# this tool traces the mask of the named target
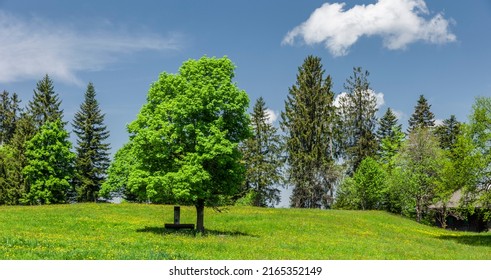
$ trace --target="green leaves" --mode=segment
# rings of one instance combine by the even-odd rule
[[[27,141],[25,154],[27,159],[27,166],[22,170],[29,188],[23,201],[29,204],[42,204],[63,203],[67,201],[67,194],[73,174],[73,163],[75,156],[70,150],[72,145],[68,140],[68,134],[63,128],[60,120],[53,122],[46,122],[34,136],[31,140]]]
[[[220,195],[231,195],[235,193],[242,182],[244,169],[239,162],[238,142],[249,135],[248,118],[246,111],[249,101],[246,93],[238,88],[232,80],[234,76],[234,66],[228,58],[212,58],[204,57],[198,60],[188,60],[182,65],[177,74],[161,73],[158,81],[151,85],[147,98],[147,102],[142,108],[136,119],[128,127],[131,137],[132,165],[135,169],[129,169],[127,188],[137,192],[135,196],[157,202],[167,202],[176,200],[182,203],[195,204],[202,198],[213,204]],[[111,181],[111,174],[118,173],[123,176],[122,169],[113,165],[110,169],[109,181]],[[116,161],[123,156],[117,155]]]

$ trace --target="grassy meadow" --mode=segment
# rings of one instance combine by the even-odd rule
[[[205,226],[208,230],[206,235],[197,235],[191,230],[172,231],[164,229],[164,223],[173,223],[173,206],[134,204],[80,204],[24,207],[20,206],[0,207],[0,259],[6,260],[13,259],[139,259],[216,259],[221,260],[244,259],[301,259],[324,260],[377,259],[478,259],[491,260],[491,233],[469,233],[448,231],[423,225],[395,215],[377,211],[335,211],[296,209],[267,209],[248,207],[231,207],[220,213],[208,208],[205,213]],[[181,207],[181,223],[195,223],[195,207]]]

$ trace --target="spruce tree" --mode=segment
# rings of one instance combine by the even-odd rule
[[[392,160],[399,150],[406,135],[402,131],[402,124],[398,124],[398,120],[396,116],[389,107],[383,117],[379,121],[379,127],[377,131],[377,135],[379,144],[378,153],[377,153],[379,161],[383,164],[387,165],[389,170],[392,168]]]
[[[434,114],[430,111],[431,107],[428,102],[424,95],[420,95],[415,108],[414,112],[409,120],[409,124],[408,133],[412,132],[416,128],[431,128],[435,126]]]
[[[439,125],[435,128],[435,132],[440,142],[440,147],[445,150],[452,150],[456,143],[457,139],[460,134],[460,128],[461,124],[456,119],[455,115],[451,115],[449,119],[445,119],[441,125]]]
[[[3,91],[0,97],[0,145],[7,144],[9,143],[13,136],[15,131],[16,123],[19,118],[20,111],[20,100],[17,94],[15,92],[12,96],[8,91]]]
[[[394,130],[394,126],[396,126],[400,129],[402,129],[402,124],[397,124],[398,122],[397,116],[395,115],[391,109],[392,108],[388,108],[386,112],[383,116],[379,121],[379,126],[377,132],[377,136],[379,140],[379,141],[384,138],[389,137],[393,137],[395,132]]]
[[[369,72],[358,67],[353,69],[353,75],[347,79],[345,85],[346,94],[340,98],[340,107],[339,109],[341,117],[340,129],[342,132],[343,152],[345,159],[349,164],[348,174],[353,174],[365,157],[374,157],[378,147],[375,131],[377,124],[376,111],[377,113],[376,98],[371,89],[368,80]]]
[[[37,129],[39,129],[44,123],[48,122],[54,122],[58,120],[58,119],[62,120],[63,116],[63,110],[60,109],[61,103],[57,94],[55,93],[53,83],[47,74],[46,74],[44,78],[37,83],[36,91],[35,89],[33,99],[29,102],[28,107],[28,111],[32,116]]]
[[[19,194],[19,198],[24,196],[29,190],[29,186],[26,182],[23,172],[24,167],[27,166],[28,163],[26,155],[26,145],[27,141],[31,139],[36,132],[36,128],[32,116],[22,111],[19,118],[16,122],[15,130],[13,136],[8,145],[10,149],[12,155],[15,160],[15,168],[11,170],[9,181],[10,181],[12,186],[15,186],[16,190],[15,192]],[[17,201],[21,201],[18,198]]]
[[[96,93],[93,84],[89,83],[85,94],[84,101],[81,105],[79,110],[75,115],[73,123],[74,132],[78,138],[77,143],[76,152],[77,156],[75,166],[76,173],[75,182],[75,186],[77,193],[77,199],[82,202],[91,201],[96,201],[98,197],[98,193],[105,176],[109,163],[109,144],[104,142],[110,136],[104,123],[104,115],[99,107],[98,101],[96,99]]]
[[[323,206],[330,206],[333,187],[338,177],[335,162],[334,128],[336,120],[331,78],[330,76],[325,77],[320,57],[308,56],[298,71],[296,84],[291,87],[285,103],[285,110],[281,115],[281,126],[286,135],[285,145],[288,156],[288,172],[289,182],[294,187],[290,201],[292,207],[311,208],[319,208]]]
[[[23,196],[24,192],[22,182],[20,161],[18,159],[14,150],[10,145],[0,145],[0,205],[4,204],[9,205],[15,205],[19,203],[19,199]]]
[[[261,96],[256,102],[253,108],[253,112],[251,115],[251,130],[253,133],[252,137],[244,141],[241,149],[243,153],[243,159],[246,165],[246,171],[245,192],[252,192],[253,199],[252,204],[260,207],[273,206],[279,202],[280,198],[279,193],[278,184],[282,183],[282,167],[283,165],[281,140],[276,128],[270,123],[266,105],[264,100]]]

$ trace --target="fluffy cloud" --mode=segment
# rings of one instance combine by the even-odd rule
[[[283,39],[283,44],[293,44],[299,36],[308,45],[323,43],[333,56],[342,56],[347,54],[350,48],[361,36],[382,36],[384,46],[389,49],[403,49],[409,44],[419,41],[423,41],[435,44],[441,44],[456,41],[456,36],[449,31],[449,20],[445,19],[440,12],[433,17],[428,19],[423,16],[428,16],[429,12],[424,0],[378,0],[376,4],[364,5],[357,5],[348,10],[344,9],[346,3],[326,3],[312,13],[309,19],[289,32]]]
[[[81,84],[80,80],[77,76],[78,71],[99,70],[118,60],[118,55],[150,50],[156,51],[176,49],[180,47],[179,36],[164,37],[160,35],[145,33],[134,34],[130,32],[105,30],[100,29],[83,32],[60,23],[54,23],[38,18],[26,20],[20,19],[13,15],[0,10],[0,82],[9,82],[34,78],[37,79],[47,73],[54,78],[66,83]]]
[[[384,96],[384,94],[380,92],[381,93],[376,93],[376,92],[370,89],[369,91],[370,95],[375,97],[376,101],[376,108],[378,109],[382,107],[385,103]],[[334,106],[339,108],[340,106],[340,102],[341,98],[342,98],[348,94],[345,92],[343,92],[341,93],[335,97],[334,104]]]
[[[400,123],[403,119],[404,121],[407,117],[407,116],[404,112],[397,110],[392,109],[392,110],[394,114],[397,118],[399,121]]]
[[[271,125],[272,124],[278,119],[279,114],[275,111],[272,111],[274,110],[268,108],[267,110],[266,108],[266,113],[268,117],[268,121]]]

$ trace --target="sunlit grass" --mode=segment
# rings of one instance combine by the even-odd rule
[[[337,211],[294,209],[266,209],[247,207],[231,207],[221,213],[206,208],[205,225],[208,231],[204,236],[185,229],[177,232],[164,230],[164,223],[173,222],[173,206],[135,204],[74,204],[66,205],[23,207],[0,207],[0,259],[313,259],[317,260],[338,259],[491,259],[491,233],[467,233],[447,231],[418,224],[413,221],[383,212]],[[195,207],[181,207],[181,223],[195,223]]]

